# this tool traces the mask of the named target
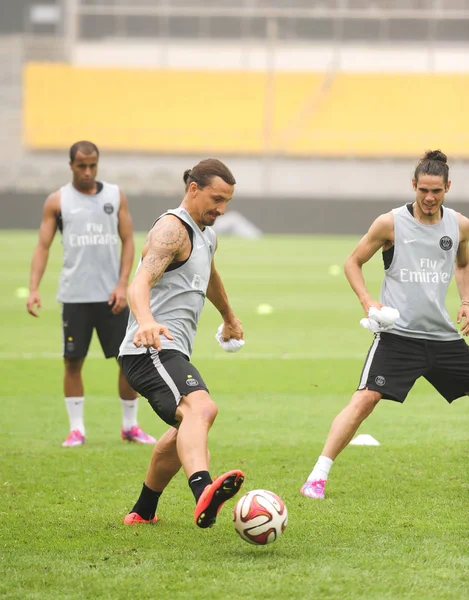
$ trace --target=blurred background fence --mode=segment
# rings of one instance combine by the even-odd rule
[[[236,207],[265,231],[332,232],[361,232],[373,215],[412,198],[410,179],[417,159],[427,148],[440,148],[449,155],[453,184],[450,199],[462,212],[469,193],[467,166],[469,159],[469,0],[13,0],[0,0],[0,199],[5,226],[36,226],[44,195],[68,180],[67,149],[77,139],[91,139],[102,149],[101,177],[120,184],[131,198],[137,225],[144,229],[159,209],[180,202],[183,170],[210,154],[225,160],[238,178]],[[18,222],[20,209],[26,212]]]

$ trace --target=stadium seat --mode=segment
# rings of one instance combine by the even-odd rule
[[[278,72],[273,75],[252,71],[194,71],[154,69],[82,68],[58,64],[31,63],[25,68],[24,87],[24,143],[31,149],[67,149],[71,139],[96,139],[104,150],[179,153],[199,152],[225,154],[260,155],[267,152],[288,156],[365,157],[414,156],[427,147],[441,146],[451,155],[469,157],[469,114],[464,102],[469,95],[469,75],[461,74]],[[92,101],[87,101],[82,90],[92,90]]]

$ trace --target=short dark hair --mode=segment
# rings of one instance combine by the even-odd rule
[[[71,146],[69,151],[70,161],[73,163],[76,157],[77,152],[79,151],[86,155],[89,155],[95,152],[99,159],[99,150],[97,146],[93,143],[89,141],[78,141]]]
[[[448,182],[449,176],[449,168],[447,164],[447,157],[441,150],[427,150],[420,160],[415,170],[414,178],[417,182],[420,175],[429,175],[442,176],[444,180],[445,186]]]
[[[236,181],[232,173],[228,167],[218,159],[210,158],[201,161],[191,169],[187,169],[184,173],[183,177],[186,191],[191,182],[196,182],[199,187],[203,188],[210,184],[213,178],[218,176],[229,185],[235,185]]]

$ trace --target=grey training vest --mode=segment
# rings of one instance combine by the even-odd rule
[[[120,275],[120,257],[118,227],[118,213],[120,205],[120,194],[118,186],[104,183],[101,191],[94,195],[82,194],[70,183],[60,189],[61,212],[63,224],[62,240],[63,248],[63,264],[57,296],[58,301],[68,303],[104,302],[109,300],[110,294],[118,283]]]
[[[433,225],[425,225],[416,220],[410,213],[406,205],[393,210],[394,226],[394,254],[390,267],[386,270],[381,292],[381,303],[399,309],[400,317],[391,333],[407,337],[441,341],[458,340],[460,336],[451,320],[445,305],[448,287],[452,277],[455,259],[459,243],[459,229],[457,215],[453,209],[444,208],[441,221]]]
[[[197,330],[198,321],[204,305],[206,292],[210,277],[212,260],[216,246],[216,235],[212,227],[206,227],[202,232],[186,210],[182,208],[166,211],[160,218],[168,214],[174,214],[190,226],[193,231],[193,247],[190,257],[184,264],[173,270],[165,272],[150,290],[150,307],[153,317],[158,323],[166,325],[175,341],[167,340],[162,334],[161,339],[161,348],[177,350],[190,357],[192,352],[194,338]],[[138,348],[134,346],[133,339],[138,329],[138,323],[131,312],[125,337],[120,347],[119,355],[138,354],[145,353],[147,348]]]

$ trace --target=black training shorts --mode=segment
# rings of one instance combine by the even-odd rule
[[[411,338],[389,333],[377,333],[367,356],[357,390],[367,389],[376,391],[382,394],[382,398],[403,402],[417,379],[422,376],[450,403],[454,400],[469,393],[469,347],[463,339],[451,341],[434,341]]]
[[[70,359],[86,358],[94,329],[96,330],[102,349],[106,358],[117,357],[120,345],[125,335],[130,310],[126,307],[118,314],[112,314],[112,307],[106,302],[99,302],[95,303],[64,303],[62,311],[63,335],[63,356]]]
[[[132,388],[148,400],[153,409],[161,419],[170,425],[175,425],[179,422],[174,417],[181,398],[197,390],[208,390],[199,372],[190,362],[187,356],[176,350],[163,350],[159,352],[152,349],[143,354],[119,356],[119,360],[126,378]]]

